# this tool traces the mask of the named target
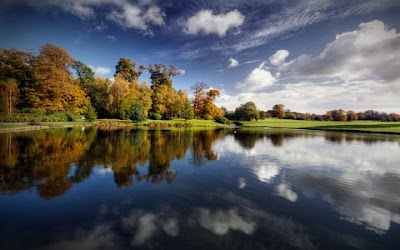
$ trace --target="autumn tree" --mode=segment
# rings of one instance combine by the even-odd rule
[[[272,116],[280,119],[284,118],[286,113],[285,108],[286,107],[282,104],[275,104],[272,109]]]
[[[11,78],[6,79],[8,80],[0,80],[0,91],[1,95],[0,97],[1,105],[0,109],[1,108],[2,112],[8,115],[12,115],[18,98],[18,94],[19,90],[15,79]]]
[[[241,107],[236,108],[235,113],[235,115],[236,119],[250,121],[254,119],[258,120],[260,116],[259,113],[259,112],[254,102],[248,102],[246,103],[239,106]]]
[[[132,82],[139,79],[139,77],[146,68],[142,65],[137,69],[136,70],[137,63],[131,59],[127,58],[120,58],[116,66],[116,72],[114,76],[115,77],[119,74],[122,78],[131,83]]]
[[[208,88],[209,88],[207,84],[202,82],[199,82],[197,83],[191,87],[191,90],[193,94],[193,98],[192,103],[195,116],[199,116],[201,112],[201,110],[200,110],[203,105],[203,103],[206,98],[207,94],[206,92]]]
[[[33,76],[34,69],[37,63],[37,58],[31,53],[14,49],[0,49],[0,80],[6,82],[10,80],[10,79],[14,79],[16,84],[18,85],[19,93],[19,97],[17,103],[19,108],[29,107],[33,107],[35,100],[35,87],[36,81]]]
[[[165,64],[157,63],[158,64],[154,64],[154,66],[150,64],[147,69],[147,70],[150,74],[151,84],[152,89],[155,90],[161,85],[165,85],[169,87],[172,87],[172,77],[174,77],[180,75],[180,71],[173,65],[171,65],[169,69]]]
[[[86,111],[87,106],[90,102],[84,91],[75,83],[74,79],[69,71],[69,67],[73,64],[74,61],[71,55],[64,49],[55,45],[47,44],[41,47],[40,53],[38,59],[38,65],[35,69],[34,76],[39,82],[35,92],[38,100],[35,104],[35,108],[40,108],[52,111],[61,111],[68,110],[77,113],[82,113]]]

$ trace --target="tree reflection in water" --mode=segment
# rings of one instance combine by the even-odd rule
[[[91,175],[94,167],[101,166],[112,169],[115,183],[120,187],[144,181],[157,184],[165,181],[170,184],[178,173],[169,169],[172,160],[179,159],[185,159],[187,152],[191,149],[194,164],[201,165],[210,160],[216,160],[217,156],[212,149],[212,145],[215,140],[222,138],[223,131],[214,129],[204,130],[146,130],[142,129],[136,130],[97,130],[93,128],[83,130],[76,128],[41,131],[33,133],[0,134],[0,189],[2,193],[14,194],[35,187],[42,198],[49,199],[65,194],[71,188],[74,183],[82,182]],[[137,168],[145,169],[145,174]]]

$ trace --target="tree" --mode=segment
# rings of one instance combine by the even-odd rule
[[[186,120],[194,119],[194,115],[192,105],[191,107],[190,101],[186,98],[183,109],[182,114],[182,118]]]
[[[132,94],[130,90],[129,83],[121,76],[119,75],[118,74],[114,80],[114,83],[111,85],[109,93],[109,103],[108,110],[111,115],[116,118],[128,119],[128,114],[126,113],[132,103]]]
[[[202,107],[207,95],[206,90],[209,88],[207,84],[202,82],[199,82],[197,83],[191,87],[191,91],[192,91],[194,97],[192,103],[195,116],[199,116],[201,113],[201,107]]]
[[[85,114],[85,119],[90,122],[95,121],[97,119],[97,115],[96,111],[93,107],[92,105],[89,105],[87,109],[87,112]]]
[[[77,80],[79,85],[82,89],[86,91],[90,98],[91,97],[89,93],[93,91],[91,89],[95,83],[95,75],[92,69],[80,61],[75,61],[72,67],[76,72],[77,76]]]
[[[108,106],[110,102],[109,98],[109,94],[110,88],[112,83],[110,79],[106,78],[97,77],[95,80],[95,84],[89,89],[88,94],[90,98],[91,102],[99,117],[102,118],[110,117],[110,113],[108,109]]]
[[[37,64],[37,58],[32,54],[24,51],[20,51],[15,49],[0,49],[0,81],[7,81],[14,78],[19,89],[19,97],[17,101],[18,108],[33,107],[34,103],[36,99],[35,94],[35,85],[36,81],[33,76],[34,68]]]
[[[71,55],[64,49],[55,45],[47,44],[41,47],[40,53],[38,59],[38,66],[35,67],[34,76],[39,82],[35,90],[36,96],[38,100],[34,103],[36,108],[41,108],[52,111],[62,111],[69,110],[75,113],[83,113],[85,112],[90,101],[85,92],[75,83],[74,79],[69,71],[69,67],[73,64],[74,61]]]
[[[165,85],[169,87],[172,87],[172,77],[180,75],[180,71],[173,65],[172,64],[168,70],[168,67],[164,64],[158,63],[160,64],[154,64],[154,66],[150,64],[147,70],[150,74],[150,78],[151,80],[152,86],[151,86],[153,90],[156,90],[158,86]]]
[[[0,81],[0,89],[1,97],[0,95],[1,105],[1,110],[8,115],[12,115],[15,106],[18,99],[18,87],[15,79],[11,78],[8,78],[10,79]]]
[[[248,102],[246,103],[239,106],[241,107],[236,108],[235,113],[235,115],[236,119],[250,121],[254,119],[258,120],[260,116],[259,117],[259,112],[254,102]]]
[[[142,121],[146,120],[147,116],[147,110],[145,110],[144,106],[138,102],[136,100],[130,107],[127,113],[128,117],[133,121]]]
[[[117,75],[121,75],[121,77],[130,83],[134,81],[139,79],[139,77],[145,69],[145,67],[141,65],[137,71],[136,69],[137,63],[134,61],[128,58],[120,58],[120,59],[116,66],[116,72],[114,76],[115,78]]]
[[[268,113],[264,111],[260,110],[259,113],[261,121],[262,120],[266,119],[267,117],[268,119]]]
[[[272,109],[272,116],[280,119],[284,118],[286,113],[285,108],[286,107],[282,104],[275,104]]]
[[[209,89],[208,85],[204,83],[200,82],[192,86],[191,89],[194,95],[193,101],[192,101],[195,117],[204,119],[211,120],[218,116],[223,116],[222,111],[213,103],[216,98],[220,96],[220,91],[215,89]]]
[[[358,116],[354,111],[350,110],[346,112],[348,122],[349,121],[353,121],[358,120]]]

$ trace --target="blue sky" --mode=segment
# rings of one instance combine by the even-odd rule
[[[0,4],[0,46],[28,50],[37,53],[42,44],[51,43],[64,47],[77,59],[93,67],[99,76],[112,77],[116,63],[120,57],[128,57],[144,65],[160,62],[176,65],[184,74],[174,79],[174,88],[188,88],[195,83],[201,81],[222,92],[217,104],[233,109],[243,102],[254,101],[260,109],[270,109],[274,103],[283,103],[288,108],[295,111],[322,113],[329,109],[340,108],[357,110],[374,109],[389,112],[400,112],[400,36],[398,31],[400,24],[400,2],[395,0],[334,1],[330,0],[287,1],[283,0],[260,1],[256,0],[205,1],[107,0],[3,0]],[[148,80],[144,74],[140,80]]]

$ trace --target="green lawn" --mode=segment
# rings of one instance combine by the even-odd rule
[[[158,123],[173,124],[190,124],[193,126],[223,126],[223,124],[218,123],[212,120],[198,120],[195,119],[191,120],[148,120],[141,122],[137,123],[140,124]]]
[[[267,119],[259,121],[241,121],[242,125],[248,127],[263,127],[286,128],[308,129],[329,130],[358,131],[374,132],[395,133],[400,133],[400,122],[391,122],[369,121],[357,121],[347,122],[325,121],[307,121],[297,120],[275,119],[269,118],[271,119]]]

